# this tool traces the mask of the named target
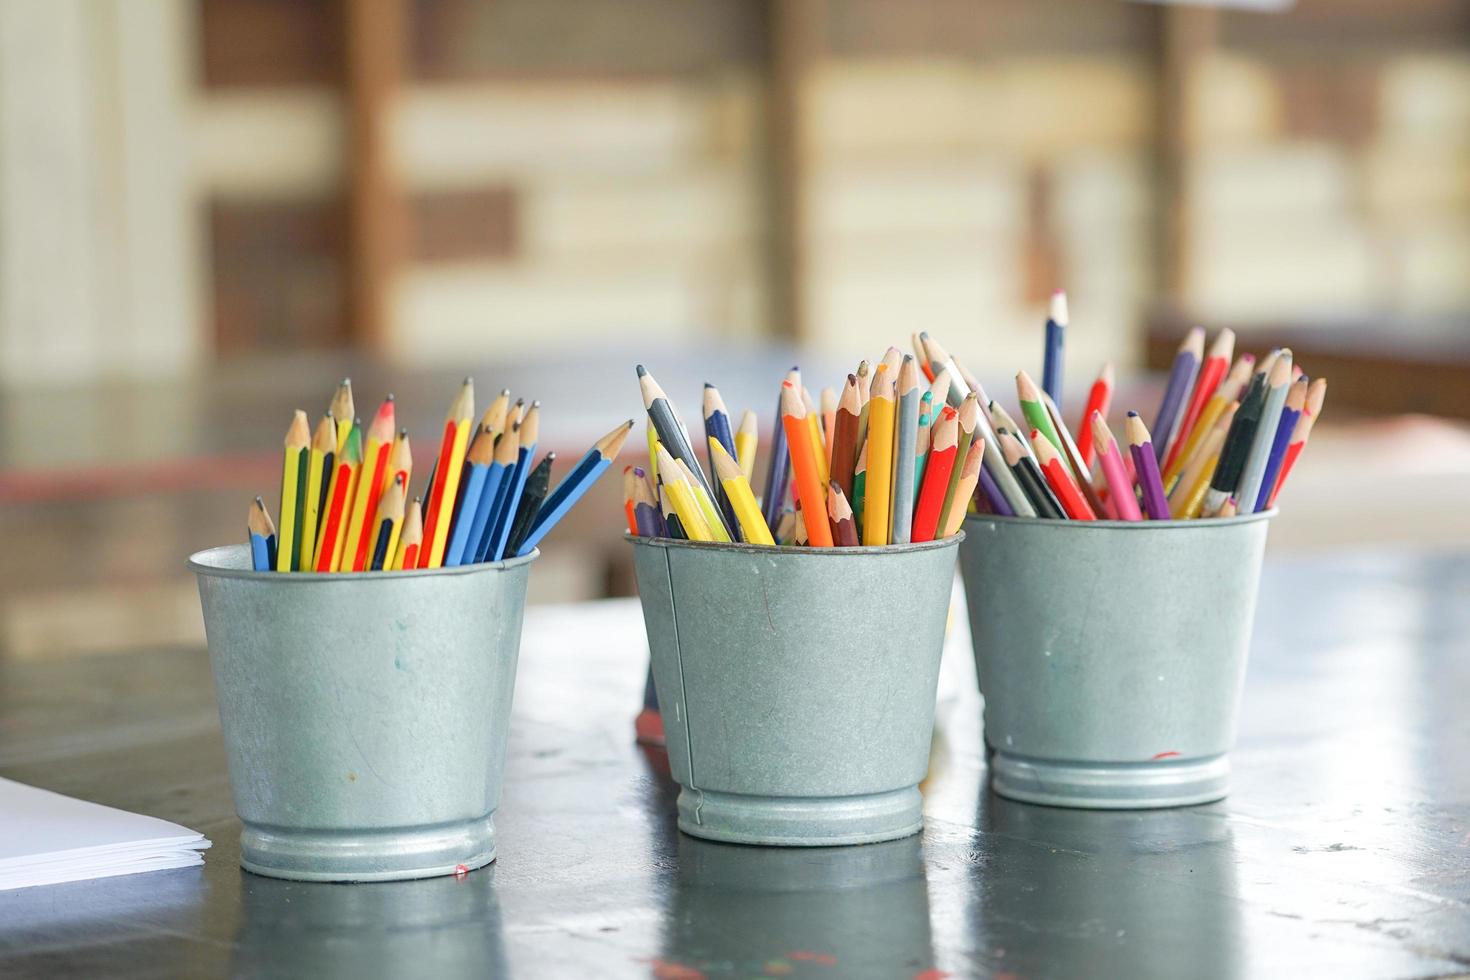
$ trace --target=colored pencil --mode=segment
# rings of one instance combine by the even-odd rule
[[[827,498],[828,517],[834,545],[838,547],[857,547],[859,543],[853,511],[841,487],[836,481],[831,481]]]
[[[659,481],[659,476],[657,462],[657,448],[660,443],[651,417],[645,417],[645,431],[650,467],[650,483],[656,486]]]
[[[1271,369],[1267,382],[1267,397],[1239,482],[1231,495],[1246,514],[1254,512],[1254,505],[1261,491],[1268,462],[1292,377],[1293,355],[1291,349],[1282,349]]]
[[[854,468],[853,487],[850,503],[854,511],[854,520],[861,537],[862,531],[862,516],[865,508],[866,496],[867,445],[866,440],[859,451],[858,458]]]
[[[1045,337],[1042,379],[1042,388],[1056,403],[1061,404],[1065,335],[1068,319],[1067,301],[1065,291],[1058,288],[1051,297],[1048,319],[1045,325]]]
[[[1267,394],[1265,377],[1258,372],[1252,378],[1246,394],[1242,397],[1219,455],[1219,461],[1212,476],[1209,489],[1206,493],[1201,513],[1212,517],[1238,486],[1263,411]]]
[[[783,383],[780,416],[784,429],[797,502],[810,509],[814,514],[825,515],[826,507],[813,445],[809,437],[806,408],[796,388],[788,381]],[[813,520],[807,530],[810,542],[814,547],[832,547],[832,541],[826,520]]]
[[[1253,513],[1266,510],[1289,445],[1305,405],[1310,383],[1307,377],[1303,375],[1290,383],[1270,450],[1259,490],[1253,504],[1247,509]]]
[[[950,381],[950,388],[946,395],[946,402],[956,408],[972,390],[977,390],[977,386],[971,384],[967,374],[962,371],[958,364],[945,348],[929,334],[921,332],[920,336],[930,354],[931,364],[937,372],[942,368],[946,370]],[[982,401],[989,401],[981,392]]]
[[[714,536],[696,501],[684,471],[677,464],[666,448],[660,443],[657,449],[660,470],[662,477],[661,487],[678,518],[678,524],[689,541],[714,541]]]
[[[1197,424],[1204,409],[1229,371],[1234,351],[1235,336],[1233,331],[1227,328],[1220,331],[1213,342],[1199,370],[1199,374],[1172,438],[1164,460],[1164,468],[1167,472]]]
[[[256,496],[247,514],[247,524],[252,560],[252,569],[256,571],[271,572],[276,566],[277,534],[275,526],[265,508],[265,502],[261,496]]]
[[[788,510],[783,512],[779,523],[773,531],[773,536],[780,545],[792,545],[794,541],[797,516],[795,510]]]
[[[629,419],[595,442],[557,487],[550,492],[539,509],[524,539],[515,551],[517,557],[529,554],[540,541],[587,491],[604,471],[608,469],[622,447],[634,423]]]
[[[1140,521],[1142,517],[1132,483],[1128,478],[1122,462],[1118,445],[1101,412],[1095,409],[1090,418],[1091,441],[1096,451],[1098,463],[1102,470],[1109,489],[1109,499],[1113,504],[1117,519],[1128,521]]]
[[[1326,394],[1327,382],[1325,378],[1318,378],[1310,383],[1305,407],[1297,422],[1278,476],[1267,504],[1268,508],[1275,506],[1276,499],[1309,438],[1322,409]]]
[[[1096,516],[1056,448],[1039,429],[1033,428],[1029,436],[1039,469],[1068,517],[1075,520],[1095,520]]]
[[[1176,519],[1193,519],[1198,517],[1215,470],[1219,463],[1220,454],[1240,403],[1233,401],[1217,417],[1188,464],[1181,472],[1169,498],[1171,516]]]
[[[734,437],[730,425],[728,412],[717,388],[707,382],[704,387],[702,415],[706,439],[714,438],[733,459],[735,453]],[[719,506],[725,525],[730,529],[733,540],[741,540],[735,513],[725,495],[724,490],[718,477],[711,480],[715,503]],[[710,456],[709,473],[714,474],[713,456]]]
[[[505,553],[515,555],[519,553],[549,492],[551,473],[558,455],[554,452],[547,452],[530,472],[521,494]],[[642,505],[646,513],[652,510],[653,503],[643,470],[635,467],[634,472],[639,491],[646,499]],[[653,534],[658,534],[657,519],[650,514],[643,519],[651,522]],[[639,504],[635,499],[635,520]]]
[[[638,378],[645,408],[654,424],[659,440],[671,456],[685,462],[696,484],[713,500],[714,494],[672,402],[650,373],[641,365],[637,365]],[[721,525],[727,536],[732,530],[724,525],[721,517]]]
[[[493,437],[497,438],[506,430],[510,405],[510,389],[504,387],[483,414],[480,421],[480,430],[488,429]]]
[[[473,380],[467,377],[447,414],[436,469],[436,474],[424,526],[424,541],[419,553],[419,568],[441,568],[448,541],[450,525],[455,513],[463,464],[473,426],[474,410],[474,393]]]
[[[518,408],[507,412],[505,423],[507,427],[496,440],[492,433],[482,430],[482,434],[491,436],[487,444],[493,447],[478,500],[464,500],[459,518],[461,523],[468,522],[469,526],[464,564],[470,564],[488,561],[494,546],[495,518],[513,475],[515,463],[520,458],[521,438],[521,424]],[[483,459],[483,446],[476,459]]]
[[[1162,399],[1151,430],[1156,460],[1163,460],[1168,445],[1173,438],[1183,409],[1198,376],[1203,355],[1204,329],[1197,326],[1188,331],[1177,352],[1170,371]]]
[[[974,436],[980,410],[978,395],[972,392],[962,403],[958,411],[958,435],[954,463],[941,507],[936,533],[940,537],[948,536],[941,532],[950,525],[953,510],[965,511],[973,491],[960,495],[960,482],[963,476],[964,462],[967,458]]]
[[[793,517],[792,530],[792,545],[799,547],[810,547],[811,543],[803,510],[798,502],[792,513]],[[828,522],[822,521],[824,525]]]
[[[950,508],[946,519],[940,526],[939,538],[950,537],[959,531],[967,514],[967,502],[973,499],[981,471],[985,444],[983,440],[972,440],[961,462],[956,468],[960,474],[956,486],[955,499],[958,503]]]
[[[897,378],[897,408],[891,491],[892,498],[889,537],[889,543],[899,544],[909,542],[913,529],[914,508],[917,495],[915,473],[917,458],[917,436],[920,394],[920,376],[915,359],[909,354],[902,358]]]
[[[397,476],[380,497],[374,520],[372,536],[374,543],[368,568],[374,571],[384,570],[391,562],[391,558],[395,553],[405,511],[405,488],[402,480]]]
[[[378,501],[390,477],[390,460],[396,429],[394,397],[390,394],[385,399],[365,433],[363,468],[358,479],[346,528],[346,539],[342,571],[366,571],[374,543],[373,538]]]
[[[808,389],[802,384],[800,390],[806,414],[806,425],[812,448],[812,455],[817,465],[819,485],[823,492],[823,500],[825,500],[825,487],[830,477],[830,469],[823,435],[818,407],[814,402]]]
[[[1013,433],[1004,430],[997,435],[1007,465],[1015,475],[1017,481],[1026,494],[1036,516],[1046,519],[1066,519],[1060,502],[1050,488],[1032,456],[1023,448],[1020,439]]]
[[[844,494],[850,498],[858,448],[857,440],[861,407],[856,374],[849,374],[834,414],[834,436],[830,464],[830,479],[843,489]]]
[[[482,422],[467,451],[463,471],[463,484],[457,496],[461,513],[454,521],[443,564],[446,568],[475,563],[480,535],[485,528],[479,517],[485,510],[481,507],[488,474],[493,464],[495,434],[490,426]]]
[[[870,395],[867,447],[867,475],[862,523],[862,538],[864,545],[887,545],[888,540],[892,501],[892,470],[895,422],[897,408],[895,398],[896,380],[887,369],[887,364],[880,364],[875,370]],[[824,522],[812,522],[826,533]]]
[[[652,490],[641,469],[635,468],[635,473],[639,475],[634,488],[633,507],[636,525],[634,533],[646,537],[666,536],[660,525],[661,521],[657,502]]]
[[[398,434],[394,441],[393,448],[390,458],[390,481],[401,476],[406,488],[410,485],[413,467],[412,462],[412,449],[410,440],[406,429],[400,429]]]
[[[924,391],[920,400],[919,417],[915,443],[914,496],[917,497],[927,463],[928,454],[931,447],[933,422],[938,417],[932,391]],[[946,404],[941,401],[940,405]]]
[[[1063,461],[1071,473],[1092,510],[1100,516],[1105,512],[1104,504],[1093,486],[1093,475],[1089,465],[1082,461],[1080,449],[1067,426],[1060,410],[1048,394],[1042,391],[1042,401],[1053,427],[1061,442],[1060,451]]]
[[[638,535],[637,517],[635,511],[635,503],[636,485],[639,481],[634,475],[634,469],[632,465],[624,466],[623,477],[624,508],[629,534]]]
[[[739,427],[735,435],[735,454],[744,475],[748,481],[752,481],[758,446],[758,425],[756,413],[747,408],[743,413]]]
[[[308,481],[309,451],[311,432],[306,413],[296,409],[284,440],[284,454],[281,487],[280,523],[276,561],[277,572],[301,571],[302,544],[306,493]]]
[[[688,481],[696,503],[710,528],[713,539],[717,542],[728,543],[734,540],[730,532],[725,530],[722,513],[710,496],[698,482],[696,477],[684,461],[676,459],[675,463]]]
[[[519,424],[519,441],[513,466],[502,480],[502,491],[490,524],[491,543],[480,560],[487,561],[500,561],[514,553],[507,550],[519,504],[532,466],[532,459],[539,440],[540,401],[533,400]],[[610,466],[613,457],[609,456],[606,464]]]
[[[335,453],[340,455],[345,448],[347,436],[352,429],[356,413],[350,377],[342,379],[329,405],[329,413],[333,417],[336,430],[336,438]]]
[[[1029,428],[1039,430],[1057,451],[1061,451],[1061,441],[1055,430],[1050,417],[1042,401],[1040,389],[1024,370],[1019,372],[1016,377],[1017,392],[1022,414]]]
[[[1135,472],[1145,511],[1151,520],[1168,520],[1171,516],[1158,467],[1157,454],[1154,450],[1150,433],[1137,412],[1129,412],[1125,424],[1125,433],[1135,465]]]
[[[1220,382],[1195,421],[1182,446],[1177,452],[1171,452],[1172,459],[1167,462],[1162,475],[1166,488],[1171,490],[1176,479],[1191,461],[1193,455],[1205,440],[1219,417],[1229,405],[1238,403],[1243,396],[1251,380],[1255,357],[1248,353],[1243,353]]]
[[[983,499],[988,505],[989,511],[999,516],[1011,517],[1016,516],[1007,499],[996,484],[989,470],[984,467],[982,458],[982,467],[979,479],[979,488],[976,495],[976,501]],[[985,445],[984,440],[979,443]]]
[[[349,502],[352,497],[361,461],[361,429],[354,424],[349,432],[347,441],[337,457],[329,495],[329,502],[320,534],[315,559],[317,573],[335,572],[340,569],[345,541],[345,524]]]
[[[1084,466],[1091,467],[1093,458],[1094,440],[1086,437],[1091,427],[1090,421],[1094,412],[1100,413],[1105,419],[1110,410],[1115,383],[1114,369],[1111,362],[1105,362],[1089,391],[1083,413],[1080,417],[1079,430],[1083,435],[1078,446]]]
[[[422,511],[422,498],[417,497],[407,506],[392,566],[393,570],[413,569],[417,567],[418,554],[421,548],[423,534]]]
[[[934,426],[923,486],[920,491],[913,518],[912,541],[918,543],[933,540],[938,531],[944,499],[950,484],[950,476],[955,465],[958,439],[958,411],[947,406]]]
[[[762,503],[763,516],[769,525],[774,527],[779,521],[787,491],[790,470],[782,410],[783,396],[778,392],[778,400],[774,416],[768,469]],[[793,367],[790,372],[794,373],[798,370]]]
[[[930,365],[926,347],[918,332],[911,332],[911,345],[916,361],[927,385],[934,382],[935,372]]]
[[[313,433],[309,451],[307,480],[304,501],[304,513],[301,528],[301,571],[311,571],[315,569],[314,558],[321,516],[330,482],[336,451],[336,428],[331,413],[325,413]]]
[[[859,364],[856,373],[859,397],[859,424],[856,442],[860,454],[866,441],[869,418],[869,403],[871,395],[872,372],[868,360],[862,360]],[[860,509],[853,500],[857,523],[861,521]]]
[[[736,461],[714,437],[709,437],[709,451],[716,480],[722,485],[726,498],[730,503],[741,533],[741,540],[753,544],[775,545],[772,534],[762,515],[758,504],[743,472]]]
[[[659,484],[657,490],[664,523],[669,537],[684,540],[691,540],[676,513],[673,505],[671,496],[663,485]],[[663,449],[659,445],[658,450]]]

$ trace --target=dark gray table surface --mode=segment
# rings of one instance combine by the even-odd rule
[[[700,842],[677,833],[671,811],[675,791],[659,763],[630,740],[646,654],[637,606],[625,601],[530,610],[523,648],[496,865],[459,879],[351,886],[278,882],[239,871],[236,836],[206,656],[195,649],[0,666],[0,775],[199,828],[215,842],[202,868],[0,893],[0,976],[361,977],[763,977],[1115,976],[1424,977],[1470,973],[1470,597],[1470,556],[1361,556],[1267,563],[1230,798],[1218,804],[1170,811],[1090,813],[1007,803],[986,790],[972,666],[965,662],[962,616],[948,649],[922,838],[865,847],[807,850],[756,849]]]

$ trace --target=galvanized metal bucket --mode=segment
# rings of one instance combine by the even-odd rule
[[[345,574],[285,574],[251,571],[247,546],[213,548],[191,556],[190,565],[197,575],[234,800],[242,822],[241,863],[248,870],[273,877],[314,881],[364,881],[430,877],[483,866],[495,858],[493,813],[499,801],[529,567],[537,553],[509,561],[431,570]]]
[[[929,543],[865,548],[779,548],[630,537],[672,773],[679,784],[678,826],[693,836],[746,844],[821,845],[866,843],[908,836],[923,829],[919,784],[927,770],[939,668],[959,536]]]
[[[961,564],[972,632],[993,787],[1000,795],[1027,802],[1087,808],[1149,808],[1203,803],[1225,797],[1268,525],[1274,511],[1221,520],[1073,522],[976,515],[966,519]]]

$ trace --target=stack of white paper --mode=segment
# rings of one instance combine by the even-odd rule
[[[202,851],[212,843],[201,835],[173,823],[79,800],[0,778],[0,890],[199,865],[203,863]]]

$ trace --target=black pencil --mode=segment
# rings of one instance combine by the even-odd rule
[[[1039,517],[1050,519],[1066,519],[1060,504],[1042,476],[1034,460],[1026,453],[1018,439],[1007,430],[1001,429],[997,434],[1004,458],[1028,498],[1036,509]]]
[[[527,479],[522,493],[504,554],[513,556],[524,540],[535,517],[548,493],[551,470],[556,458],[556,452],[547,452],[531,472]]]

